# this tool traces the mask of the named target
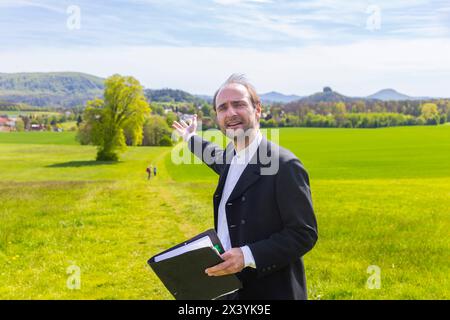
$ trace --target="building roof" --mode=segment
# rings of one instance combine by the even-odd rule
[[[7,124],[10,120],[8,118],[0,117],[0,124]]]

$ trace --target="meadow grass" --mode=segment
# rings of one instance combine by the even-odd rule
[[[118,163],[95,163],[95,147],[76,145],[73,133],[40,133],[0,133],[0,299],[171,299],[170,295],[147,265],[145,260],[160,251],[213,226],[212,199],[218,176],[204,165],[175,165],[171,159],[172,147],[130,147]],[[407,127],[376,129],[329,129],[287,128],[279,130],[280,144],[297,154],[310,174],[313,199],[319,227],[319,240],[315,248],[304,257],[310,299],[448,299],[450,295],[449,267],[450,191],[450,126],[432,127]],[[66,285],[68,277],[66,270],[73,263],[81,268],[81,290],[69,290]],[[369,265],[377,265],[381,270],[381,288],[369,290],[366,286]],[[145,169],[150,162],[158,167],[158,175],[147,182]]]
[[[49,131],[37,131],[33,132],[0,132],[0,144],[23,144],[27,145],[34,144],[39,145],[43,144],[58,145],[80,145],[75,139],[76,133],[74,132],[63,132],[57,133]]]

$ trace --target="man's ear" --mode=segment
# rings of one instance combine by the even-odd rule
[[[260,102],[258,103],[257,103],[255,107],[255,111],[258,121],[260,120],[262,111],[262,107]]]

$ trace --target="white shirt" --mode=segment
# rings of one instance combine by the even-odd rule
[[[244,149],[236,153],[231,162],[229,170],[227,175],[218,210],[218,236],[226,252],[231,249],[231,243],[226,214],[226,204],[228,199],[235,187],[241,175],[257,150],[262,138],[261,132],[258,130],[255,137],[249,145]],[[249,267],[256,268],[255,260],[248,245],[241,247],[244,257],[245,267]],[[187,142],[193,134],[189,134],[184,138]]]
[[[226,214],[226,204],[240,177],[253,156],[255,154],[262,139],[263,138],[259,130],[252,142],[244,149],[236,153],[231,162],[229,170],[227,175],[218,210],[218,236],[224,247],[225,251],[231,249],[231,243]],[[241,249],[244,256],[245,266],[256,268],[254,258],[249,247],[244,245]]]

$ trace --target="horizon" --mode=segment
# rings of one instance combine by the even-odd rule
[[[60,72],[72,70],[105,78],[115,73],[134,76],[147,88],[176,88],[199,95],[210,95],[232,73],[246,74],[259,92],[277,92],[286,95],[308,95],[328,86],[345,95],[364,98],[388,87],[412,97],[448,97],[448,80],[450,76],[450,5],[442,0],[386,1],[371,2],[327,0],[310,0],[299,3],[295,1],[250,0],[172,1],[140,0],[91,3],[85,0],[75,1],[54,1],[2,0],[0,4],[0,72],[8,73],[29,72]]]
[[[414,96],[407,93],[398,91],[394,88],[383,88],[365,96],[358,96],[347,93],[344,93],[339,90],[335,90],[335,88],[331,88],[333,92],[335,92],[347,97],[352,98],[361,98],[365,99],[372,95],[378,94],[383,91],[393,91],[397,94],[409,96],[407,97],[412,98],[418,98],[447,99],[450,97],[442,96]],[[295,96],[301,99],[302,98],[310,96],[314,94],[321,93],[325,87],[330,87],[325,85],[320,88],[320,90],[304,94],[292,93],[287,93],[273,90],[264,92],[258,92],[259,95],[275,94],[279,94],[287,97],[291,96]],[[50,72],[40,71],[34,72],[21,72],[13,73],[5,72],[0,72],[0,76],[2,74],[14,75],[15,74],[38,74],[61,73],[69,73],[80,74],[97,77],[98,78],[107,79],[94,74],[77,71],[54,71]],[[197,93],[188,91],[183,88],[171,87],[161,87],[157,88],[153,87],[147,87],[143,85],[144,90],[148,89],[153,90],[162,90],[166,89],[175,90],[180,90],[195,96],[202,96],[212,98],[215,93]],[[132,74],[127,76],[133,76]]]

